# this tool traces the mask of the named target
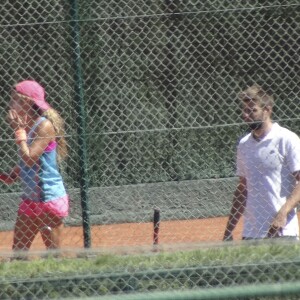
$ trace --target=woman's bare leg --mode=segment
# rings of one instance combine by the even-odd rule
[[[54,215],[46,214],[48,215],[44,215],[41,219],[41,223],[39,229],[41,233],[44,243],[47,249],[59,249],[61,246],[61,238],[64,226],[63,219],[63,218]]]
[[[35,222],[34,218],[31,218],[25,215],[18,215],[17,218],[15,225],[14,232],[13,244],[12,249],[17,252],[24,251],[28,251],[30,248],[34,239],[37,234],[39,230],[39,228]]]

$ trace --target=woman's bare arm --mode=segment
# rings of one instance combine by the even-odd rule
[[[23,160],[28,166],[32,166],[38,159],[40,157],[47,146],[51,141],[55,140],[55,133],[54,128],[52,124],[49,120],[45,120],[37,127],[35,133],[34,140],[29,146],[26,141],[23,141],[19,143],[20,152],[19,150],[20,155]]]

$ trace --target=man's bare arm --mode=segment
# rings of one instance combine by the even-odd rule
[[[223,240],[232,240],[232,235],[233,231],[244,212],[246,204],[247,193],[247,189],[246,180],[244,177],[240,177],[239,180],[237,187],[235,191],[232,205],[229,217],[224,234]]]

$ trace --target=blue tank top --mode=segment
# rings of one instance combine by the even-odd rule
[[[51,145],[55,147],[47,147],[37,161],[30,167],[26,165],[22,159],[20,161],[20,176],[23,189],[22,199],[29,199],[33,201],[40,202],[47,202],[55,200],[61,197],[66,196],[66,192],[61,175],[60,175],[57,163],[57,155],[56,144]],[[38,119],[38,120],[28,133],[27,144],[30,145],[34,139],[33,135],[35,130],[40,123],[46,120],[45,116]]]

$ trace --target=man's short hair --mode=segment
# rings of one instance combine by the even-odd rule
[[[268,106],[273,107],[274,105],[274,97],[270,94],[265,91],[262,87],[256,84],[253,84],[253,85],[249,87],[243,91],[239,94],[239,98],[244,102],[253,101],[260,105],[261,106]]]

